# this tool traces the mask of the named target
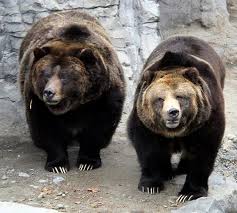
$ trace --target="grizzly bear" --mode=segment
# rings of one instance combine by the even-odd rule
[[[180,192],[177,202],[196,199],[203,196],[207,196],[208,188],[208,179],[212,171],[216,156],[224,134],[225,124],[223,90],[225,74],[225,68],[220,58],[210,45],[200,39],[193,37],[178,36],[169,38],[156,47],[147,60],[142,71],[141,76],[135,94],[135,99],[133,108],[128,121],[128,135],[135,148],[141,168],[141,176],[138,188],[141,191],[154,194],[164,189],[164,181],[171,179],[174,175],[187,174],[185,184]],[[171,160],[172,153],[182,152],[180,161],[176,169],[172,169]]]
[[[80,146],[77,162],[77,167],[81,170],[88,170],[95,169],[101,166],[100,150],[108,145],[121,117],[125,93],[125,83],[122,69],[117,56],[107,35],[105,30],[97,20],[85,13],[77,11],[72,11],[60,12],[52,14],[38,21],[29,31],[25,37],[20,48],[20,83],[21,93],[25,102],[26,114],[27,121],[32,139],[35,145],[45,150],[47,157],[45,169],[51,172],[60,173],[66,173],[69,169],[69,163],[67,149],[68,145],[71,141],[75,141],[79,142]]]

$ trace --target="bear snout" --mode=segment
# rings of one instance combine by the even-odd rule
[[[60,95],[59,94],[58,95],[56,91],[51,88],[45,88],[43,92],[43,98],[44,102],[48,104],[49,105],[55,105],[59,103],[62,99]]]
[[[182,114],[179,108],[176,108],[173,107],[169,108],[166,112],[164,118],[165,116],[165,125],[166,127],[171,129],[174,128],[178,127],[180,123],[181,115]]]
[[[47,88],[49,89],[46,88],[43,92],[43,97],[44,101],[48,103],[53,102],[54,102],[53,99],[55,95],[55,91],[52,91],[54,90]]]
[[[179,114],[179,110],[175,108],[170,108],[172,109],[169,109],[167,113],[170,118],[175,119],[177,118]]]
[[[62,85],[61,81],[57,75],[54,75],[48,82],[45,87],[45,88],[43,92],[43,99],[47,104],[51,105],[55,105],[59,103],[62,99]]]

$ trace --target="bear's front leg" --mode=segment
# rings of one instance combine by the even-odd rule
[[[69,170],[70,169],[68,157],[67,153],[66,148],[63,148],[60,144],[61,141],[57,141],[57,144],[56,143],[52,143],[53,146],[49,146],[45,148],[42,148],[46,151],[47,155],[47,158],[45,166],[45,169],[48,171],[56,173],[67,173]],[[53,148],[54,144],[55,145],[57,146],[57,148]],[[51,142],[53,141],[51,140],[50,140]]]
[[[190,159],[189,164],[189,170],[186,177],[185,183],[182,189],[179,193],[179,196],[176,201],[178,203],[182,203],[186,201],[197,199],[197,198],[207,196],[208,192],[208,180],[209,176],[211,173],[213,168],[215,156],[212,156],[212,154],[209,154],[209,156],[197,156],[193,159]]]
[[[100,156],[100,150],[108,146],[120,120],[121,116],[124,98],[123,92],[118,88],[111,88],[110,92],[102,98],[98,102],[93,108],[93,112],[89,112],[88,117],[90,117],[87,130],[86,128],[82,135],[79,139],[80,145],[80,149],[76,166],[81,170],[90,170],[95,169],[101,167],[102,164]]]
[[[32,97],[30,105],[26,105],[26,110],[27,120],[29,127],[31,135],[33,141],[36,146],[43,149],[47,154],[47,158],[45,166],[45,170],[56,173],[66,173],[69,169],[69,164],[67,152],[66,138],[63,130],[59,128],[58,121],[55,116],[51,114],[42,102],[36,97]]]
[[[172,178],[172,171],[170,161],[170,157],[167,153],[166,157],[165,155],[162,155],[162,157],[160,152],[152,152],[154,151],[146,153],[149,155],[140,157],[138,156],[140,163],[142,172],[139,184],[138,185],[138,189],[143,192],[146,192],[150,194],[154,194],[159,192],[164,189],[164,181]]]
[[[207,139],[199,139],[200,141],[193,139],[190,145],[186,144],[187,148],[189,149],[187,153],[189,157],[185,159],[186,163],[187,174],[183,189],[179,192],[179,196],[176,201],[178,203],[182,203],[186,201],[193,200],[202,197],[206,197],[208,194],[208,179],[213,169],[220,141],[211,141],[212,137],[208,137]],[[202,143],[199,142],[202,141]]]
[[[76,165],[78,169],[82,171],[95,169],[101,167],[102,164],[100,156],[100,147],[95,147],[95,146],[92,142],[90,147],[88,144],[91,144],[89,143],[88,142],[86,146],[84,142],[80,143],[80,149]],[[96,139],[93,141],[96,142]]]
[[[138,189],[143,192],[147,192],[150,194],[154,194],[159,192],[164,189],[164,181],[171,179],[172,179],[173,176],[172,169],[170,161],[170,155],[168,152],[168,150],[163,147],[154,146],[150,146],[146,144],[142,149],[143,150],[139,149],[143,146],[135,146],[135,147],[141,167],[141,172],[142,172],[139,184],[138,185]],[[145,142],[145,143],[149,143],[151,142],[148,137]],[[155,143],[159,143],[158,141]]]
[[[145,127],[141,122],[135,115],[131,115],[129,120],[128,127],[129,136],[135,148],[141,168],[141,172],[142,172],[139,184],[138,185],[138,189],[143,192],[147,192],[151,194],[157,193],[164,189],[164,181],[173,178],[173,173],[172,168],[170,160],[171,155],[167,141],[160,141],[160,138]]]
[[[100,156],[100,151],[101,149],[106,147],[110,142],[118,123],[119,119],[115,120],[113,120],[113,116],[111,116],[111,113],[99,112],[97,112],[97,114],[89,126],[87,130],[86,128],[80,138],[78,139],[80,143],[80,149],[76,166],[82,171],[95,169],[101,167],[102,164]]]

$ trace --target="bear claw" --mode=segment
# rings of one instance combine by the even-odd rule
[[[53,167],[52,170],[53,173],[63,173],[63,174],[67,173],[67,168],[63,167]]]
[[[85,171],[92,170],[93,169],[93,165],[89,164],[80,164],[78,168],[80,171]]]
[[[184,203],[186,201],[190,201],[192,199],[193,195],[188,196],[190,195],[184,195],[182,194],[177,198],[176,203]]]
[[[146,187],[142,186],[142,190],[140,190],[144,193],[147,192],[149,194],[153,194],[151,195],[158,193],[159,191],[159,187]]]

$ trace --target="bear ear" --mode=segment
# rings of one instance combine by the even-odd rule
[[[154,78],[158,79],[156,78],[162,78],[168,73],[160,71],[155,72],[155,71],[146,70],[143,74],[142,79],[143,82],[146,82],[146,85],[149,85],[153,80]]]
[[[82,49],[78,56],[79,58],[84,64],[89,65],[94,65],[96,63],[97,59],[97,58],[91,49],[87,48],[86,49]]]
[[[153,77],[153,74],[148,71],[150,70],[146,70],[143,74],[142,77],[142,81],[146,82],[146,84],[148,84],[152,81]]]
[[[196,68],[192,67],[182,70],[181,74],[187,79],[191,81],[192,83],[197,84],[199,83],[200,79],[199,72]]]
[[[83,49],[77,54],[77,56],[83,63],[84,63],[85,67],[89,70],[93,68],[101,69],[106,70],[106,67],[103,58],[96,52],[91,49],[87,48]]]
[[[49,47],[47,47],[37,48],[39,47],[35,48],[33,52],[34,56],[34,60],[37,61],[45,56],[50,53],[50,51]]]

